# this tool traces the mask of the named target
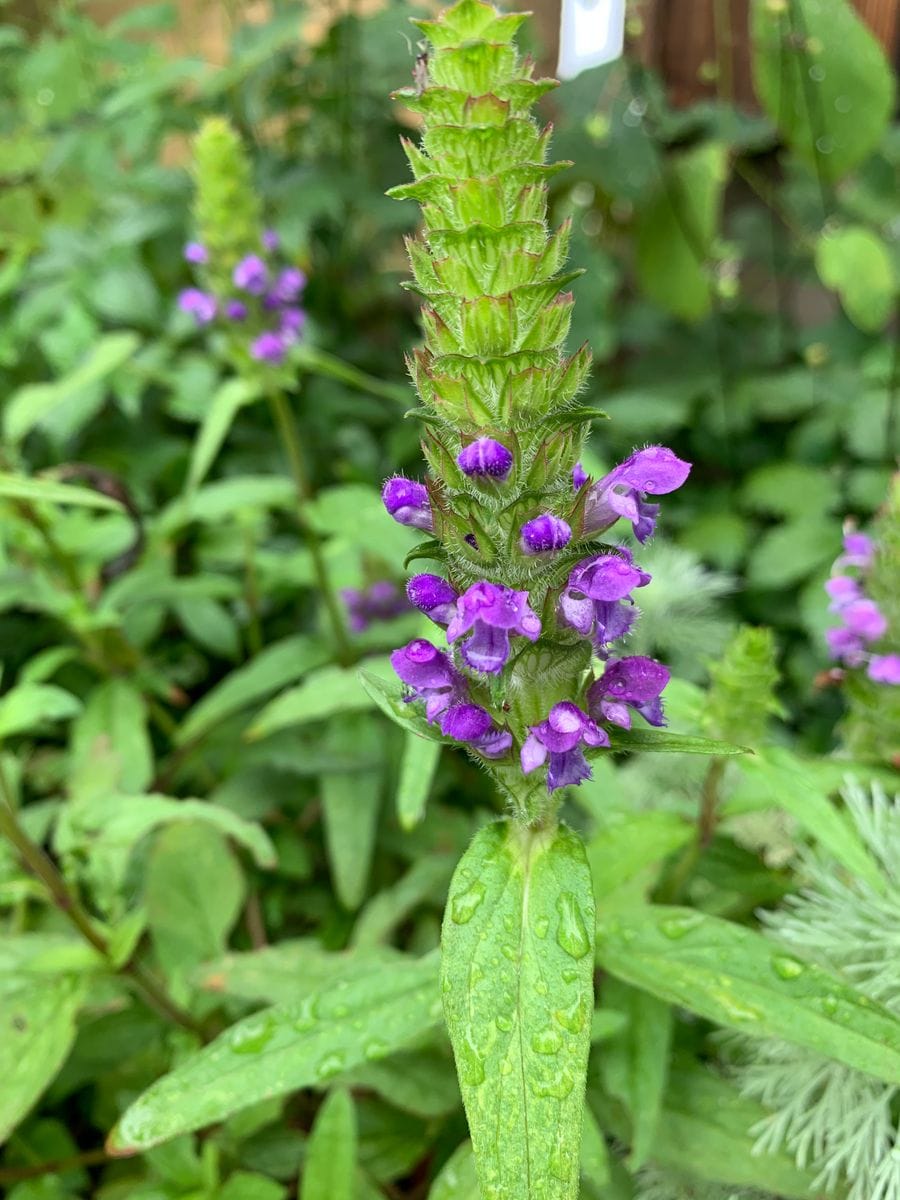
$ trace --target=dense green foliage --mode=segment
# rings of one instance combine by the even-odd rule
[[[880,539],[869,588],[891,623],[883,649],[900,650],[900,509],[886,503],[900,445],[896,185],[900,149],[889,64],[846,0],[753,0],[753,68],[761,110],[749,115],[721,98],[673,110],[661,82],[630,56],[548,92],[537,112],[554,123],[553,157],[575,165],[546,177],[551,226],[571,218],[572,354],[586,342],[595,363],[579,399],[578,435],[593,429],[584,462],[595,479],[640,443],[664,441],[694,464],[689,484],[667,500],[634,648],[670,663],[669,732],[624,731],[562,805],[567,827],[518,838],[487,775],[399,700],[385,654],[424,629],[413,611],[356,632],[335,620],[338,590],[402,578],[417,535],[388,521],[377,493],[386,474],[419,472],[419,434],[403,359],[421,340],[402,239],[416,229],[419,200],[401,150],[418,117],[388,99],[414,68],[405,1],[372,15],[336,17],[315,45],[300,38],[306,6],[286,0],[261,24],[235,18],[225,66],[163,52],[173,6],[145,3],[101,26],[74,4],[46,5],[41,25],[0,24],[0,382],[3,390],[0,494],[0,1189],[13,1200],[369,1200],[382,1196],[442,1200],[673,1200],[766,1197],[891,1200],[900,1195],[896,1087],[900,1080],[898,696],[858,671],[826,676],[827,578],[849,515]],[[305,334],[275,373],[177,310],[176,295],[193,282],[182,246],[202,232],[226,277],[264,225],[278,230],[285,256],[307,273]],[[485,195],[453,196],[475,225]],[[430,423],[424,451],[441,456],[440,429]],[[491,1031],[466,1059],[467,1030]],[[583,1004],[596,963],[593,1019]],[[426,295],[429,262],[412,253]]]

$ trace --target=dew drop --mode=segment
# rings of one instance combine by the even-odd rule
[[[576,982],[579,977],[579,973],[577,969],[573,968],[565,968],[561,973],[561,977],[564,983],[569,984]]]
[[[833,1015],[837,1013],[839,1005],[838,999],[831,995],[826,995],[822,1001],[822,1007],[826,1014]]]
[[[574,1034],[580,1033],[586,1025],[588,1016],[588,1005],[585,997],[579,997],[572,1005],[555,1011],[554,1016],[557,1022],[564,1028]]]
[[[805,965],[796,959],[786,955],[781,956],[774,956],[770,962],[774,971],[781,979],[788,980],[792,980],[798,978],[805,970]]]
[[[342,1054],[335,1052],[324,1057],[318,1065],[316,1073],[320,1080],[324,1080],[332,1077],[338,1074],[344,1068],[344,1057]]]
[[[500,1065],[499,1072],[501,1076],[509,1076],[512,1072],[513,1066],[509,1059],[504,1059]]]
[[[516,962],[518,958],[517,951],[515,947],[509,944],[503,944],[501,947],[501,952],[505,958],[506,958],[511,962]]]
[[[702,917],[698,914],[668,917],[659,922],[659,928],[665,937],[675,941],[682,938],[701,923]]]
[[[834,107],[837,112],[843,114],[849,113],[852,109],[852,101],[847,97],[842,95],[835,98],[834,103]]]
[[[377,1060],[386,1056],[389,1052],[389,1048],[387,1044],[376,1039],[365,1045],[363,1053],[366,1060],[371,1061]]]
[[[451,916],[454,923],[461,925],[467,924],[472,918],[484,900],[486,890],[483,884],[476,880],[466,891],[454,897],[451,903]]]
[[[534,1052],[541,1055],[554,1055],[562,1048],[563,1040],[559,1031],[551,1027],[547,1028],[538,1032],[532,1037],[531,1046]]]
[[[562,892],[557,901],[557,908],[560,918],[556,939],[561,948],[573,958],[580,959],[590,952],[591,944],[580,908],[573,894],[569,892]]]
[[[549,930],[550,922],[546,916],[542,916],[537,918],[534,924],[534,934],[540,939],[545,939]]]
[[[761,1016],[760,1012],[751,1006],[743,1004],[732,997],[723,998],[722,999],[723,1006],[731,1019],[740,1022],[755,1022],[759,1020]]]
[[[274,1028],[270,1020],[266,1020],[236,1029],[230,1038],[230,1048],[234,1053],[245,1054],[259,1053],[270,1040],[274,1032]]]
[[[484,1062],[483,1057],[466,1034],[456,1048],[457,1064],[461,1082],[468,1086],[478,1086],[484,1082],[485,1076]]]
[[[548,994],[548,985],[542,980],[537,980],[534,985],[534,990],[538,995],[545,996]]]
[[[495,1018],[495,1023],[500,1031],[506,1033],[511,1031],[513,1026],[513,1020],[507,1015],[500,1015]]]
[[[574,1086],[574,1078],[569,1072],[561,1072],[548,1078],[534,1079],[530,1082],[530,1089],[535,1097],[544,1098],[565,1099],[570,1093]]]
[[[307,1032],[314,1028],[318,1021],[318,1017],[315,998],[311,997],[303,1001],[298,1007],[297,1014],[293,1022],[293,1029],[299,1033]]]
[[[816,139],[816,149],[822,154],[831,154],[834,148],[834,139],[826,134]]]
[[[809,68],[809,77],[815,82],[822,82],[826,76],[826,71],[821,65],[817,64]]]
[[[341,1019],[346,1017],[349,1012],[349,1008],[345,1005],[336,1005],[333,1010],[333,1014],[334,1018]]]

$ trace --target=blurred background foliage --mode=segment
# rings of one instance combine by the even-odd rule
[[[14,1133],[0,1162],[0,1182],[16,1200],[78,1196],[263,1200],[284,1196],[304,1156],[314,1107],[307,1093],[258,1103],[201,1141],[185,1137],[90,1177],[103,1137],[132,1098],[209,1032],[282,995],[291,970],[322,983],[342,978],[326,950],[354,949],[356,967],[434,948],[451,866],[494,803],[478,771],[459,755],[435,757],[369,710],[317,624],[311,564],[297,537],[291,485],[265,409],[236,397],[228,373],[174,299],[190,281],[181,249],[193,234],[190,139],[205,116],[227,115],[249,150],[266,219],[307,274],[308,343],[324,357],[305,363],[291,397],[318,495],[308,511],[339,587],[396,578],[411,537],[384,519],[376,491],[387,473],[421,469],[402,357],[418,340],[416,300],[400,288],[417,209],[383,195],[407,173],[398,138],[415,124],[387,95],[408,82],[416,43],[406,18],[424,10],[399,0],[373,5],[99,3],[0,4],[0,378],[3,440],[0,465],[0,728],[3,788],[32,840],[47,843],[101,930],[96,959],[78,960],[64,920],[14,854],[0,850],[0,904],[16,1005],[36,978],[53,980],[53,1035],[0,1118],[4,1135],[48,1086],[45,1104]],[[900,448],[898,336],[900,130],[893,119],[896,15],[870,4],[862,19],[845,0],[756,0],[693,6],[642,3],[629,7],[627,57],[563,85],[544,102],[557,156],[575,164],[552,180],[553,219],[572,218],[576,304],[572,346],[589,341],[597,362],[589,394],[613,419],[597,424],[587,464],[595,475],[642,443],[663,441],[695,464],[689,485],[667,500],[636,648],[673,663],[672,725],[742,741],[765,727],[777,750],[712,781],[728,793],[724,824],[684,896],[679,824],[695,814],[707,764],[677,759],[604,767],[570,816],[606,854],[618,820],[655,823],[658,852],[629,883],[742,919],[790,890],[785,864],[811,836],[842,771],[828,759],[809,767],[789,813],[772,806],[804,756],[835,749],[842,695],[816,683],[826,665],[824,581],[839,551],[844,517],[866,524],[885,502]],[[465,1135],[451,1063],[437,1035],[396,1067],[357,1069],[355,1196],[427,1194],[432,1176]],[[54,506],[49,490],[8,481],[52,469],[54,478],[92,489],[96,506]],[[420,628],[410,615],[357,636],[355,654],[381,655]],[[552,75],[555,6],[539,3],[532,51]],[[632,1186],[594,1161],[593,1194],[620,1200]],[[439,1198],[475,1195],[465,1158]],[[144,978],[147,961],[165,982],[177,1029]],[[765,681],[745,723],[741,680]],[[320,1136],[350,1137],[337,1104]],[[677,1194],[650,1171],[642,1196]],[[35,1173],[35,1164],[72,1159],[71,1170]]]

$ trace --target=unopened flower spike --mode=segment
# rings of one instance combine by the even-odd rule
[[[600,546],[596,538],[624,517],[642,542],[655,530],[660,497],[683,485],[691,466],[663,445],[640,448],[602,479],[591,481],[579,461],[589,426],[573,402],[591,370],[589,350],[564,351],[574,300],[567,286],[578,272],[565,272],[568,225],[552,232],[547,225],[547,179],[561,167],[548,161],[549,130],[540,128],[531,111],[555,81],[533,78],[533,62],[519,56],[512,41],[522,17],[473,0],[461,0],[436,20],[419,23],[433,49],[420,60],[416,84],[397,97],[422,120],[421,142],[404,144],[414,178],[390,194],[422,205],[423,233],[408,245],[415,290],[421,297],[425,345],[412,356],[410,368],[428,424],[425,446],[430,472],[428,479],[390,478],[381,494],[389,516],[430,536],[425,553],[443,568],[414,576],[408,583],[408,599],[445,634],[446,647],[420,640],[396,652],[392,661],[409,703],[420,707],[428,721],[483,760],[522,816],[539,818],[534,779],[551,791],[590,777],[589,755],[610,745],[609,729],[628,727],[635,713],[652,724],[662,724],[661,694],[669,672],[649,659],[624,656],[621,644],[639,615],[632,595],[651,580],[627,550]],[[615,654],[604,670],[590,665]]]

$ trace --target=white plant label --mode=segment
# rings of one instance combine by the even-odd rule
[[[572,79],[584,70],[605,64],[621,56],[623,50],[626,0],[563,0],[561,14],[560,51],[557,74],[560,79]]]

